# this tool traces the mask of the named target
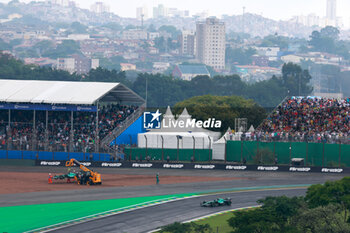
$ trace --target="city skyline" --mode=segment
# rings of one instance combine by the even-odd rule
[[[319,16],[323,17],[326,16],[326,12],[327,0],[322,0],[321,5],[319,0],[309,0],[306,2],[302,0],[289,1],[267,0],[262,1],[254,0],[236,0],[228,2],[223,0],[211,1],[195,1],[177,0],[176,2],[172,0],[129,0],[127,4],[120,5],[120,2],[109,0],[98,0],[110,6],[112,12],[123,17],[129,17],[136,18],[136,8],[144,6],[147,6],[148,10],[148,15],[152,15],[152,11],[153,7],[162,4],[167,7],[176,8],[183,10],[189,10],[191,15],[208,10],[210,16],[233,15],[242,14],[243,8],[244,6],[246,12],[262,15],[265,17],[277,20],[286,20],[298,15],[306,15],[314,13]],[[337,0],[337,17],[343,17],[345,22],[347,23],[350,17],[346,10],[350,8],[350,0]],[[73,0],[82,8],[90,9],[90,5],[98,1],[94,0]],[[9,2],[9,0],[0,0],[0,2],[5,3]],[[32,0],[19,0],[22,2],[29,2]]]

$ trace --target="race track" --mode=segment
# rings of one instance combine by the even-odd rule
[[[345,176],[344,174],[299,173],[293,173],[281,172],[277,173],[271,172],[235,172],[231,171],[183,170],[145,169],[115,169],[107,168],[98,170],[102,175],[110,173],[148,175],[153,175],[160,172],[160,185],[154,185],[126,187],[116,187],[104,188],[103,185],[99,188],[86,189],[43,192],[34,192],[10,194],[0,194],[0,207],[5,206],[25,205],[36,204],[79,201],[98,200],[131,197],[151,196],[184,193],[189,193],[231,188],[264,186],[283,185],[310,184],[314,184],[323,183],[328,180],[338,180]],[[202,176],[231,177],[242,178],[234,180],[210,182],[190,183],[168,184],[162,184],[162,176],[166,175],[189,176]],[[64,168],[39,168],[27,167],[28,172],[34,171],[39,171],[43,172],[46,179],[46,173],[54,169],[64,171]],[[12,170],[8,168],[5,170]]]
[[[181,222],[225,210],[257,205],[256,201],[267,196],[275,195],[273,196],[286,195],[291,196],[304,195],[306,190],[305,185],[318,184],[330,180],[338,180],[346,175],[342,174],[300,173],[281,172],[277,173],[271,172],[258,172],[190,170],[136,169],[118,169],[106,168],[98,170],[102,174],[124,174],[153,175],[160,172],[160,185],[154,185],[115,187],[110,187],[106,188],[102,186],[98,188],[93,187],[84,189],[80,189],[57,191],[33,192],[9,194],[0,194],[0,207],[9,206],[17,206],[49,203],[72,202],[139,197],[154,196],[172,194],[221,192],[231,190],[236,192],[217,194],[213,194],[209,197],[203,196],[187,199],[179,200],[159,205],[147,207],[94,220],[71,226],[67,225],[64,228],[53,231],[58,232],[147,232],[177,221]],[[162,177],[167,175],[174,176],[231,177],[236,179],[217,181],[208,181],[196,183],[186,183],[162,184]],[[214,199],[218,197],[231,197],[233,202],[231,207],[205,208],[199,206],[201,201]],[[47,172],[54,170],[60,171],[64,168],[45,168],[29,167],[21,170],[29,172],[41,172],[46,176]],[[275,189],[287,186],[292,186],[297,184],[301,187],[286,189]],[[0,168],[0,172],[2,170],[10,171],[15,168]],[[248,188],[255,190],[243,190]],[[242,191],[237,192],[238,188]]]
[[[132,233],[147,232],[175,222],[181,222],[221,211],[238,208],[257,205],[256,201],[267,196],[277,196],[281,195],[294,196],[304,195],[306,189],[294,189],[292,190],[258,191],[254,191],[226,194],[205,196],[199,197],[176,201],[160,205],[149,207],[104,218],[75,225],[50,232],[62,233],[69,232],[81,233],[86,232],[110,232],[121,233],[125,232]],[[226,206],[213,208],[207,207],[200,207],[200,202],[204,200],[211,200],[220,197],[231,197],[233,202],[231,207]]]

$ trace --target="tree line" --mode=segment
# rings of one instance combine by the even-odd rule
[[[147,105],[151,107],[161,107],[172,106],[177,103],[195,96],[209,95],[220,96],[239,96],[253,100],[261,106],[266,107],[274,107],[280,103],[287,95],[308,95],[313,91],[309,84],[311,77],[308,71],[293,63],[284,64],[281,76],[273,76],[271,79],[251,84],[243,82],[238,75],[217,75],[213,77],[205,76],[197,76],[190,81],[186,81],[166,75],[142,73],[138,74],[136,80],[133,82],[128,79],[125,72],[105,69],[100,67],[92,70],[86,75],[71,74],[66,71],[32,65],[26,65],[21,61],[15,59],[9,55],[5,54],[0,54],[0,79],[44,80],[67,81],[85,81],[108,82],[119,82],[124,84],[129,87],[142,97],[146,99],[146,88],[147,90]]]
[[[323,184],[318,184],[310,186],[307,191],[305,197],[288,197],[284,196],[274,197],[267,197],[258,201],[261,207],[249,210],[234,212],[228,221],[233,233],[321,233],[350,233],[350,219],[349,215],[350,207],[350,176],[337,181],[330,181]],[[187,223],[185,224],[176,223],[163,227],[160,232],[166,232],[170,233],[175,232],[179,233],[184,232],[216,232],[209,224],[201,225],[194,223]]]

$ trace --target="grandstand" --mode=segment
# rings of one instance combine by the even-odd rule
[[[330,99],[318,97],[292,97],[287,99],[276,108],[270,115],[257,129],[254,133],[243,134],[242,140],[273,141],[298,142],[331,143],[335,143],[350,144],[350,98],[334,99]]]
[[[142,115],[145,102],[141,97],[122,84],[118,83],[88,82],[35,81],[13,80],[0,80],[0,150],[28,150],[74,152],[97,152],[109,150],[109,144],[114,138],[109,137],[121,127],[127,127],[125,121],[129,124]]]

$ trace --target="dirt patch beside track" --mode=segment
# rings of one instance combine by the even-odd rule
[[[64,180],[54,180],[54,184],[48,184],[48,173],[30,172],[0,172],[0,194],[26,193],[29,192],[51,191],[80,189],[93,189],[111,187],[136,186],[154,185],[156,181],[155,175],[139,175],[117,174],[102,174],[102,180],[103,184],[100,186],[91,186],[79,185],[75,183],[68,183]],[[228,177],[219,177],[185,176],[172,176],[160,175],[160,184],[190,183],[194,183],[212,181],[216,181],[233,180],[244,179],[246,178]]]

